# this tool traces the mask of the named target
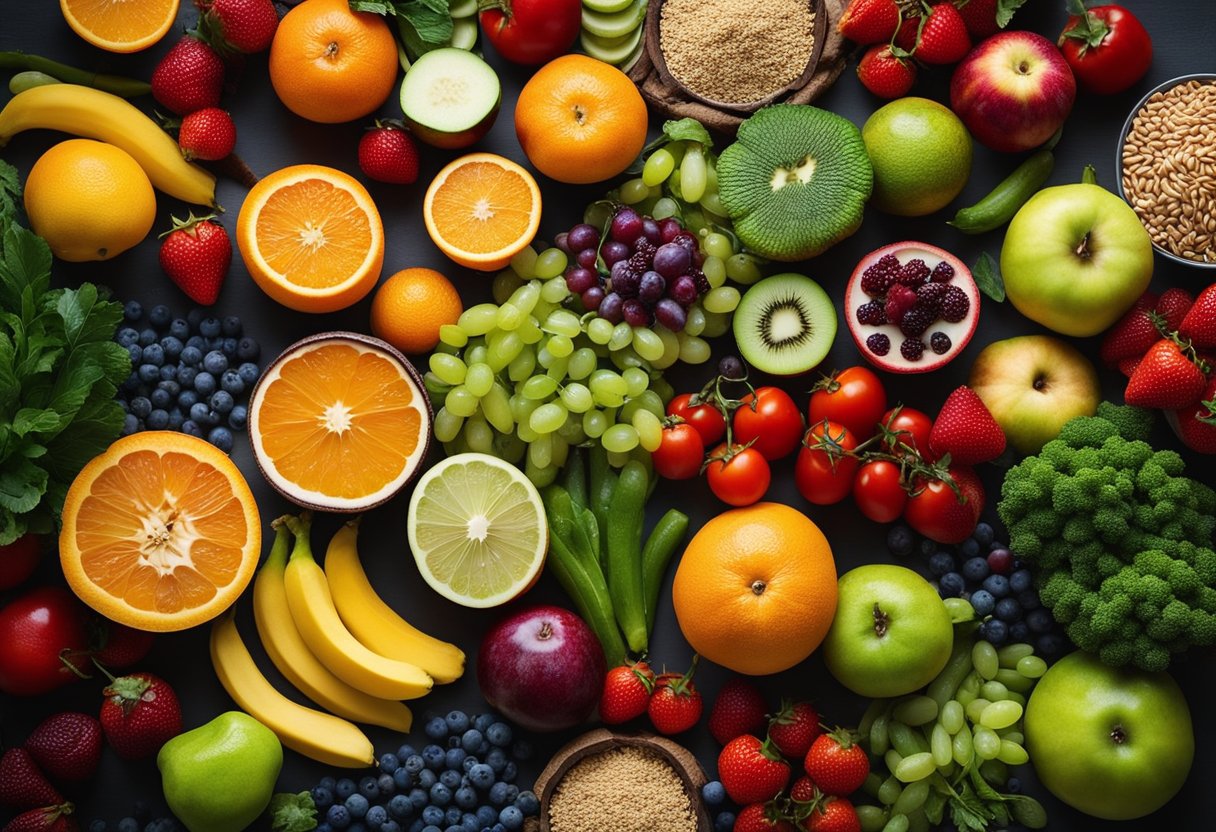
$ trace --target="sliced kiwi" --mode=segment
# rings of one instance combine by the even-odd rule
[[[794,273],[784,273],[771,276],[753,285],[742,298],[733,318],[733,331],[740,354],[752,366],[766,373],[777,375],[794,375],[811,370],[823,360],[832,346],[837,330],[837,315],[831,299],[817,283],[806,276]]]

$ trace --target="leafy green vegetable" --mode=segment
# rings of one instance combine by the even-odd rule
[[[407,54],[412,60],[433,49],[449,45],[453,34],[453,20],[450,13],[448,0],[351,0],[351,10],[378,14],[395,18],[397,31]]]
[[[307,832],[317,827],[317,809],[309,791],[303,791],[297,794],[285,793],[275,794],[270,801],[269,808],[273,832]]]
[[[1006,297],[1005,287],[996,262],[992,256],[986,252],[982,252],[972,270],[972,274],[978,288],[984,295],[997,302],[1003,302]]]
[[[69,484],[82,467],[118,435],[124,416],[114,397],[118,386],[131,372],[131,356],[111,338],[122,317],[121,305],[110,301],[94,284],[84,283],[75,289],[50,289],[51,252],[45,241],[18,224],[16,216],[20,193],[16,170],[0,160],[0,546],[9,543],[27,532],[46,534],[55,527]]]

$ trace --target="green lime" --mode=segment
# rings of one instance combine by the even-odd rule
[[[889,103],[872,114],[863,127],[862,136],[874,170],[874,189],[871,204],[882,211],[902,216],[924,216],[947,206],[962,190],[970,175],[972,156],[972,139],[963,124],[950,109],[932,100],[916,97],[906,97]]]

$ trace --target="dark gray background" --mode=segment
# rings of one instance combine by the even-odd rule
[[[1051,185],[1077,181],[1085,163],[1096,165],[1102,185],[1115,187],[1116,139],[1129,110],[1146,90],[1176,75],[1215,69],[1216,15],[1210,0],[1127,1],[1154,38],[1154,61],[1148,75],[1132,89],[1114,97],[1080,96],[1060,143]],[[238,127],[237,151],[258,175],[304,161],[331,165],[359,175],[355,149],[364,124],[316,125],[295,117],[279,103],[268,82],[265,54],[250,57],[235,89],[223,98]],[[504,611],[471,611],[447,602],[423,586],[407,548],[405,527],[408,491],[366,517],[361,535],[363,559],[378,590],[416,625],[460,644],[474,661],[481,635]],[[976,201],[1020,161],[977,146],[970,183],[955,204],[937,216],[908,220],[869,211],[858,234],[801,268],[841,302],[845,282],[859,257],[878,246],[904,239],[921,239],[943,246],[971,264],[982,250],[998,255],[1003,232],[968,238],[943,224],[956,207]],[[1216,681],[1210,655],[1193,655],[1173,668],[1191,703],[1199,749],[1191,776],[1179,796],[1150,820],[1122,824],[1097,822],[1065,807],[1033,783],[1029,789],[1048,806],[1051,829],[1208,829],[1204,788],[1216,774],[1210,751],[1216,717],[1206,701]],[[96,70],[146,77],[196,14],[189,0],[184,0],[177,27],[158,46],[135,56],[108,55],[91,47],[70,31],[52,0],[0,0],[0,50],[20,49]],[[414,187],[367,183],[383,215],[386,234],[384,277],[408,266],[433,266],[453,278],[467,305],[489,299],[490,277],[456,268],[432,245],[421,223],[421,200],[427,181],[454,154],[422,147],[423,173]],[[263,345],[263,363],[299,337],[325,330],[367,331],[370,298],[340,313],[316,316],[285,310],[256,289],[237,256],[214,313],[242,315],[247,331]],[[164,676],[179,692],[188,729],[234,706],[217,681],[208,658],[206,626],[159,638],[143,668]],[[934,414],[949,391],[964,381],[972,359],[986,343],[1016,334],[1043,331],[1008,306],[986,302],[979,328],[963,355],[942,371],[923,376],[884,376],[890,398]],[[168,304],[182,315],[191,304],[157,266],[157,242],[151,237],[134,250],[104,264],[56,264],[56,282],[72,286],[86,279],[112,286],[118,298]],[[828,509],[807,505],[792,486],[793,457],[776,464],[770,497],[804,509],[826,531],[841,573],[862,563],[888,561],[884,528],[862,520],[849,501]],[[122,762],[107,749],[100,775],[77,794],[82,822],[100,816],[114,822],[142,799],[161,812],[163,805],[155,761]],[[773,703],[781,696],[814,699],[827,722],[847,724],[857,720],[866,703],[839,687],[815,656],[789,672],[760,680]],[[5,745],[19,743],[42,718],[65,708],[97,712],[100,684],[88,681],[39,699],[0,698],[0,727]],[[570,187],[539,177],[545,200],[540,238],[548,240],[580,218],[583,207],[609,186]],[[513,101],[530,72],[488,55],[504,82],[504,102],[498,121],[479,147],[526,162],[513,133]],[[699,481],[662,484],[651,502],[651,520],[673,505],[693,516],[693,530],[724,508]],[[858,84],[852,61],[841,80],[817,103],[861,124],[881,104]],[[653,663],[683,670],[691,658],[665,594],[655,629]],[[414,704],[417,721],[457,707],[473,711],[483,708],[472,669],[463,679]],[[239,436],[233,456],[249,479],[265,522],[294,508],[266,485],[253,463],[245,437]],[[1030,0],[1013,23],[1055,38],[1066,19],[1062,1]],[[15,138],[0,154],[26,174],[36,157],[66,136],[38,130]],[[278,789],[298,792],[332,770],[288,751]],[[1156,258],[1155,289],[1178,284],[1196,293],[1216,276]],[[258,645],[248,598],[240,599],[239,625],[264,672],[289,696],[299,696],[277,673]],[[949,68],[924,69],[913,93],[946,101]],[[683,737],[714,777],[717,749],[703,726]],[[861,360],[841,321],[840,334],[823,368],[849,366]],[[218,192],[230,233],[245,192],[242,186],[222,179]],[[709,703],[728,673],[704,662],[696,678]],[[670,373],[677,390],[695,390],[711,375],[708,366]],[[541,752],[519,780],[529,782],[550,752],[578,731],[538,740]],[[525,600],[569,604],[556,584],[546,575]],[[168,227],[170,214],[185,215],[186,207],[158,193],[157,233]],[[395,749],[405,738],[369,728],[379,754]],[[990,501],[984,517],[992,521],[1000,471],[984,466]],[[313,546],[323,547],[340,518],[319,517]],[[812,377],[779,382],[803,405]],[[1123,378],[1102,370],[1107,398],[1120,400]],[[1213,480],[1210,461],[1192,456],[1191,474]],[[61,581],[57,563],[48,558],[36,580]],[[1180,448],[1178,441],[1162,427],[1157,446]],[[714,344],[714,360],[733,349],[728,336]],[[1089,355],[1096,356],[1098,338],[1077,342]],[[400,117],[395,94],[381,112]],[[153,101],[135,102],[149,112]]]

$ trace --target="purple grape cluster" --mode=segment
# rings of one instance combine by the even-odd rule
[[[555,241],[574,261],[564,274],[569,290],[579,296],[585,308],[614,324],[624,321],[632,326],[648,326],[654,322],[676,333],[684,329],[689,307],[711,288],[700,268],[703,258],[696,236],[688,232],[675,217],[659,220],[639,214],[629,206],[617,209],[602,245],[599,231],[592,225],[580,222]],[[601,261],[607,275],[598,268]]]

